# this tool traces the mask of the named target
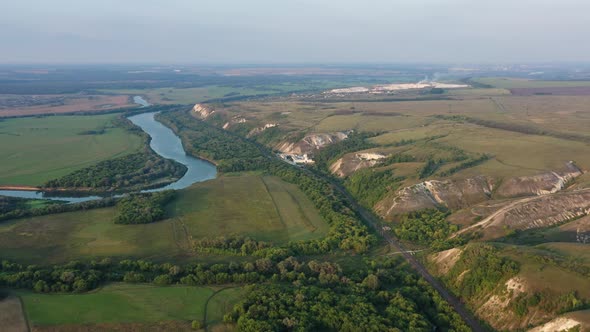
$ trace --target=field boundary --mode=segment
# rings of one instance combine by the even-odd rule
[[[208,310],[208,306],[211,299],[221,292],[230,289],[232,289],[242,287],[240,286],[234,286],[236,285],[232,286],[224,287],[216,291],[208,297],[204,305],[204,314],[203,323],[204,329],[205,331],[209,331],[209,325],[207,322]]]
[[[281,224],[286,229],[288,229],[288,226],[283,217],[278,206],[274,196],[272,194],[268,186],[268,185],[262,176],[259,176],[260,179],[264,186],[267,193],[270,197],[273,204],[274,209],[278,216]]]
[[[305,211],[302,207],[298,200],[293,193],[287,189],[286,188],[286,192],[297,205],[297,209],[298,209],[302,217],[303,222],[308,226],[309,226],[310,230],[311,233],[316,232],[317,228],[311,221],[305,213]]]

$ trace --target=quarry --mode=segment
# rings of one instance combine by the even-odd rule
[[[394,84],[378,85],[370,87],[369,88],[360,86],[356,87],[332,89],[323,93],[328,94],[357,94],[366,93],[375,94],[388,93],[407,90],[434,89],[463,89],[468,88],[471,86],[466,84],[444,83],[432,81],[421,81],[417,83],[398,83]]]

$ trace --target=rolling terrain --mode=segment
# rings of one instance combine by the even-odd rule
[[[256,240],[284,244],[290,241],[322,238],[327,232],[327,225],[308,198],[297,188],[276,178],[250,175],[223,177],[198,184],[179,192],[179,197],[166,206],[166,218],[160,222],[141,225],[122,225],[114,223],[116,208],[106,208],[21,219],[0,223],[0,249],[4,258],[33,263],[62,263],[74,260],[84,260],[111,257],[125,258],[129,257],[162,260],[173,258],[184,260],[207,255],[195,251],[193,242],[200,239],[236,235],[250,237]]]
[[[527,329],[549,323],[558,313],[583,311],[590,303],[587,261],[580,261],[576,253],[588,250],[588,182],[586,172],[590,169],[588,128],[590,119],[587,96],[576,91],[554,93],[525,94],[521,89],[586,87],[587,82],[482,79],[477,81],[494,87],[442,93],[449,99],[429,100],[417,95],[415,101],[375,102],[330,100],[285,98],[271,102],[244,101],[221,106],[209,105],[207,121],[221,125],[232,119],[244,119],[224,129],[238,133],[251,132],[252,128],[266,128],[254,132],[250,137],[282,153],[307,156],[322,163],[311,167],[331,173],[361,202],[384,220],[384,227],[398,232],[398,225],[410,213],[430,213],[434,209],[448,211],[447,223],[459,229],[443,237],[434,233],[429,241],[440,239],[446,248],[455,247],[454,252],[439,259],[434,253],[420,253],[422,258],[453,292],[464,300],[475,314],[497,330]],[[498,259],[511,268],[492,281],[473,276],[469,285],[458,281],[471,273],[468,259],[462,253],[479,244],[491,244],[488,265]],[[430,220],[417,218],[414,227],[425,227]],[[360,144],[350,133],[369,135]],[[477,294],[466,292],[467,287],[479,287],[483,290]],[[463,270],[451,271],[458,262],[464,262]],[[414,240],[402,239],[409,247],[415,247]],[[428,240],[417,248],[429,248]],[[496,88],[508,90],[498,95]],[[579,325],[587,321],[580,318]]]
[[[378,80],[324,80],[315,84],[275,82],[240,86],[209,83],[205,86],[174,86],[169,80],[157,86],[100,88],[96,93],[141,95],[158,104],[189,103],[195,106],[162,106],[156,118],[180,137],[186,154],[215,162],[219,177],[177,191],[159,204],[147,193],[112,199],[106,205],[90,204],[65,213],[43,201],[7,200],[3,208],[46,209],[46,213],[0,222],[0,284],[9,296],[0,302],[7,310],[0,320],[19,330],[25,325],[38,331],[113,330],[279,330],[296,326],[304,330],[354,330],[353,326],[376,331],[391,328],[416,331],[520,330],[546,331],[587,328],[590,302],[589,219],[590,118],[584,81],[539,81],[505,78],[478,78],[403,89],[352,89],[388,85]],[[11,161],[12,173],[6,170],[6,184],[38,185],[52,179],[58,183],[99,183],[112,166],[131,161],[127,156],[140,152],[143,138],[113,124],[117,114],[2,120],[0,130],[23,136],[19,150],[32,152],[26,165],[20,157]],[[126,135],[138,139],[102,156],[92,152],[92,144],[109,145],[99,140],[109,136],[120,145]],[[62,151],[66,141],[71,143],[61,164],[49,157]],[[35,174],[18,175],[17,169],[35,170]],[[37,141],[50,144],[35,151]],[[137,213],[131,219],[120,219],[126,213]],[[0,148],[10,153],[11,144]]]

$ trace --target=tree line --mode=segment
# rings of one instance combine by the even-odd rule
[[[458,316],[450,307],[427,283],[416,277],[396,260],[370,261],[366,270],[351,275],[341,272],[334,263],[308,265],[314,282],[310,283],[298,278],[289,284],[283,283],[262,284],[254,286],[245,299],[236,305],[231,313],[224,315],[224,322],[236,323],[239,331],[428,331],[465,331],[469,330]],[[299,265],[284,266],[296,272],[303,268]]]
[[[131,154],[117,158],[103,161],[91,166],[75,171],[60,178],[47,181],[42,187],[46,189],[59,188],[91,188],[96,191],[134,191],[146,189],[171,183],[183,176],[187,169],[186,166],[169,159],[165,159],[159,156],[152,151],[146,149],[145,151]],[[167,181],[158,181],[163,178],[167,179]]]
[[[303,241],[290,242],[288,250],[296,255],[325,253],[335,249],[349,250],[359,253],[366,252],[376,240],[368,229],[346,205],[344,199],[331,186],[328,182],[302,169],[283,162],[273,156],[271,152],[264,147],[243,137],[238,136],[216,127],[195,118],[185,111],[176,111],[162,114],[158,118],[174,130],[182,139],[185,146],[194,147],[187,149],[189,153],[196,157],[200,157],[199,151],[203,151],[207,157],[212,157],[217,164],[220,171],[227,172],[257,171],[276,176],[289,183],[296,184],[314,204],[323,218],[331,226],[327,236],[322,239]],[[200,141],[209,141],[200,145]]]
[[[90,188],[97,192],[112,191],[134,191],[152,188],[174,182],[185,174],[187,170],[186,166],[172,160],[163,158],[154,152],[149,146],[150,136],[125,117],[135,114],[150,111],[168,111],[178,108],[178,106],[155,106],[147,108],[137,108],[127,109],[117,118],[113,121],[113,125],[123,128],[129,132],[141,137],[143,141],[143,147],[142,151],[124,156],[99,162],[94,165],[75,171],[60,178],[47,181],[42,187],[46,189],[59,188]]]
[[[450,270],[444,278],[447,285],[463,298],[468,299],[479,294],[485,294],[494,290],[498,285],[503,283],[518,273],[520,268],[518,263],[508,258],[501,255],[499,251],[494,245],[481,243],[473,243],[468,245],[464,248],[460,258]],[[460,279],[458,275],[462,275]]]
[[[192,285],[254,284],[245,297],[232,311],[223,318],[225,322],[237,324],[239,331],[288,330],[311,331],[315,330],[338,331],[351,331],[361,329],[367,331],[431,331],[435,328],[441,331],[469,331],[461,319],[443,299],[425,282],[413,274],[407,265],[399,259],[390,258],[360,263],[354,271],[346,272],[336,263],[312,260],[306,261],[291,257],[278,261],[263,258],[252,261],[223,263],[175,265],[168,263],[159,264],[142,260],[124,260],[116,262],[107,258],[86,263],[78,262],[49,266],[25,266],[7,261],[0,263],[0,287],[28,289],[42,293],[86,292],[109,282],[148,283],[163,286],[175,284]]]
[[[115,224],[143,224],[155,222],[164,219],[165,215],[165,205],[174,199],[176,195],[175,190],[165,190],[165,191],[150,193],[136,193],[125,196],[118,201],[116,205],[117,213],[114,219]]]
[[[362,169],[355,172],[343,180],[343,182],[345,187],[359,202],[367,207],[371,208],[387,194],[387,193],[398,189],[405,177],[401,176],[396,176],[393,169],[382,170],[382,171],[372,168]]]
[[[10,205],[4,210],[0,211],[0,221],[28,217],[32,217],[44,215],[68,212],[114,206],[116,203],[116,198],[107,198],[77,203],[67,204],[60,203],[50,204],[39,207],[29,207],[23,203],[19,203],[14,205]],[[0,202],[6,200],[3,196]],[[23,201],[27,201],[24,198]]]
[[[438,251],[447,249],[465,244],[466,240],[459,236],[452,239],[448,237],[459,230],[458,226],[450,223],[445,219],[451,214],[447,211],[443,211],[435,209],[427,209],[406,214],[400,218],[399,222],[395,225],[393,230],[398,238],[432,248]]]

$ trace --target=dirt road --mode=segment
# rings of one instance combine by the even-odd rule
[[[520,204],[535,200],[540,198],[543,196],[534,196],[514,201],[502,207],[484,219],[468,227],[465,227],[454,234],[449,238],[453,238],[459,235],[479,227],[483,227],[492,222],[495,217],[502,214],[507,212],[516,206]]]

